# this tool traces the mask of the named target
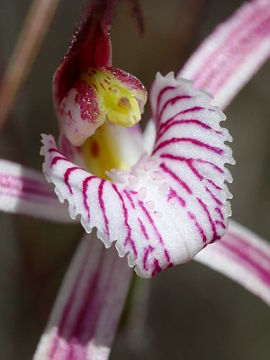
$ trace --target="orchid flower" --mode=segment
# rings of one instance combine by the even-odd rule
[[[53,95],[60,131],[58,147],[53,135],[42,135],[41,155],[44,156],[43,171],[46,178],[54,187],[46,183],[41,174],[1,159],[0,188],[0,210],[36,216],[56,221],[80,220],[86,233],[73,259],[44,333],[34,356],[35,359],[107,359],[133,274],[132,269],[141,277],[148,278],[172,266],[194,260],[201,262],[230,277],[270,304],[270,246],[254,234],[232,221],[227,225],[231,214],[229,201],[231,195],[225,183],[233,180],[225,164],[234,164],[231,149],[224,143],[232,140],[227,130],[219,126],[226,118],[221,110],[228,104],[270,54],[270,1],[256,0],[243,5],[233,16],[217,28],[201,46],[177,75],[170,73],[164,76],[158,73],[149,93],[152,117],[143,135],[138,125],[147,99],[146,89],[138,79],[111,64],[111,47],[109,31],[115,1],[97,0],[90,3],[74,36],[67,54],[55,73],[53,81]],[[206,92],[197,88],[202,88],[214,95],[214,99]]]

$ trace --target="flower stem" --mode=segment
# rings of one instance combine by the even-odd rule
[[[24,22],[22,29],[19,35],[8,65],[4,73],[0,87],[0,131],[3,126],[14,103],[19,90],[25,80],[28,76],[41,44],[57,8],[59,0],[33,0]]]

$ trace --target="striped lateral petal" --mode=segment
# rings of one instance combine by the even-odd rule
[[[151,92],[151,100],[153,115],[158,129],[155,147],[151,156],[145,155],[128,171],[113,170],[108,174],[114,182],[99,178],[75,165],[58,150],[52,136],[43,136],[43,146],[40,153],[46,157],[43,166],[44,173],[49,182],[53,182],[60,201],[68,200],[70,214],[73,219],[80,215],[82,224],[87,232],[91,232],[93,227],[97,227],[97,235],[108,248],[114,240],[120,256],[128,255],[129,263],[141,277],[149,277],[170,266],[188,261],[202,248],[222,236],[225,230],[227,219],[230,214],[230,207],[227,199],[230,195],[223,181],[231,179],[224,163],[233,163],[231,149],[223,143],[231,139],[227,131],[221,128],[219,122],[226,118],[219,110],[210,105],[210,97],[199,91],[193,89],[191,84],[184,80],[175,80],[173,73],[164,77],[158,75]]]
[[[270,244],[262,239],[258,236],[235,222],[231,221],[228,230],[220,241],[202,250],[194,259],[195,260],[206,265],[215,270],[231,278],[256,295],[270,305]]]
[[[52,190],[45,180],[43,174],[37,172],[26,168],[21,165],[4,160],[0,160],[0,210],[9,213],[17,213],[50,220],[62,222],[70,222],[70,218],[68,214],[67,208],[62,206]]]
[[[100,242],[88,235],[82,241],[69,268],[47,326],[34,356],[34,360],[64,360],[68,359],[91,360],[104,360],[109,357],[110,349],[122,311],[130,284],[132,272],[118,256],[115,249],[106,250]]]
[[[178,76],[188,78],[193,80],[196,87],[203,88],[215,96],[216,104],[222,108],[226,107],[239,91],[258,70],[270,55],[270,0],[254,0],[246,3],[242,6],[227,20],[223,23],[208,37],[191,57],[180,72]]]

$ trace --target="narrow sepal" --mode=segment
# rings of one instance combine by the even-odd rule
[[[34,360],[62,360],[66,359],[91,360],[104,360],[108,359],[112,342],[114,338],[130,284],[132,272],[118,256],[115,249],[106,250],[103,245],[95,237],[87,235],[82,241],[69,268],[59,293],[52,313],[34,356]]]
[[[43,174],[33,170],[26,168],[21,165],[5,160],[0,160],[0,210],[9,213],[16,213],[59,222],[70,222],[70,219],[67,208],[62,206],[59,202],[52,189],[45,180]]]
[[[224,22],[218,26],[208,38],[204,41],[187,62],[181,71],[179,72],[178,77],[185,77],[193,80],[196,87],[205,89],[215,96],[216,104],[224,109],[233,99],[241,89],[260,68],[270,56],[270,0],[254,0],[245,3],[231,16]]]
[[[56,111],[59,112],[59,107],[62,100],[74,83],[78,79],[80,74],[83,69],[92,66],[92,67],[111,66],[111,54],[110,29],[112,14],[117,1],[118,0],[91,0],[82,15],[81,21],[75,31],[69,48],[64,58],[55,73],[53,80],[53,92]]]
[[[231,221],[227,231],[220,241],[207,247],[200,252],[194,259],[194,260],[206,265],[215,270],[231,278],[270,305],[270,244],[254,233],[233,221]]]

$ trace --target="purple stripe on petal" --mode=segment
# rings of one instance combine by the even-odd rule
[[[223,154],[223,150],[217,147],[211,146],[198,140],[191,138],[178,138],[172,137],[171,139],[165,140],[158,145],[154,150],[153,153],[154,154],[163,148],[173,144],[184,142],[190,143],[196,146],[204,148],[215,153],[219,155],[221,155]]]
[[[130,244],[132,250],[134,254],[135,258],[137,258],[137,251],[135,243],[132,239],[131,236],[131,228],[128,222],[128,213],[123,197],[119,191],[118,191],[117,187],[113,184],[112,186],[115,192],[116,192],[120,199],[122,204],[124,220],[125,226],[127,230],[127,233],[124,245]]]
[[[83,182],[82,187],[83,203],[85,208],[87,212],[87,217],[89,223],[90,221],[90,210],[87,199],[87,194],[89,183],[92,180],[96,178],[93,176],[88,176]]]
[[[165,173],[173,178],[183,189],[190,194],[192,194],[192,190],[190,188],[187,184],[187,183],[182,180],[179,175],[177,175],[163,163],[160,166],[160,167]]]
[[[73,172],[79,169],[79,167],[75,166],[71,168],[70,168],[65,172],[64,176],[64,180],[66,184],[67,185],[70,192],[72,195],[72,190],[69,183],[69,178],[72,172]]]
[[[190,99],[191,97],[188,95],[178,95],[174,97],[168,99],[162,107],[158,115],[158,121],[160,121],[165,111],[169,105],[173,106],[174,105],[182,100]],[[163,88],[162,92],[164,90]],[[161,96],[161,91],[160,94]],[[164,94],[163,92],[162,95]]]
[[[105,181],[103,180],[101,180],[99,185],[98,192],[98,199],[100,207],[103,216],[105,227],[106,234],[109,238],[109,221],[107,216],[106,213],[103,197],[103,191],[105,183]]]

